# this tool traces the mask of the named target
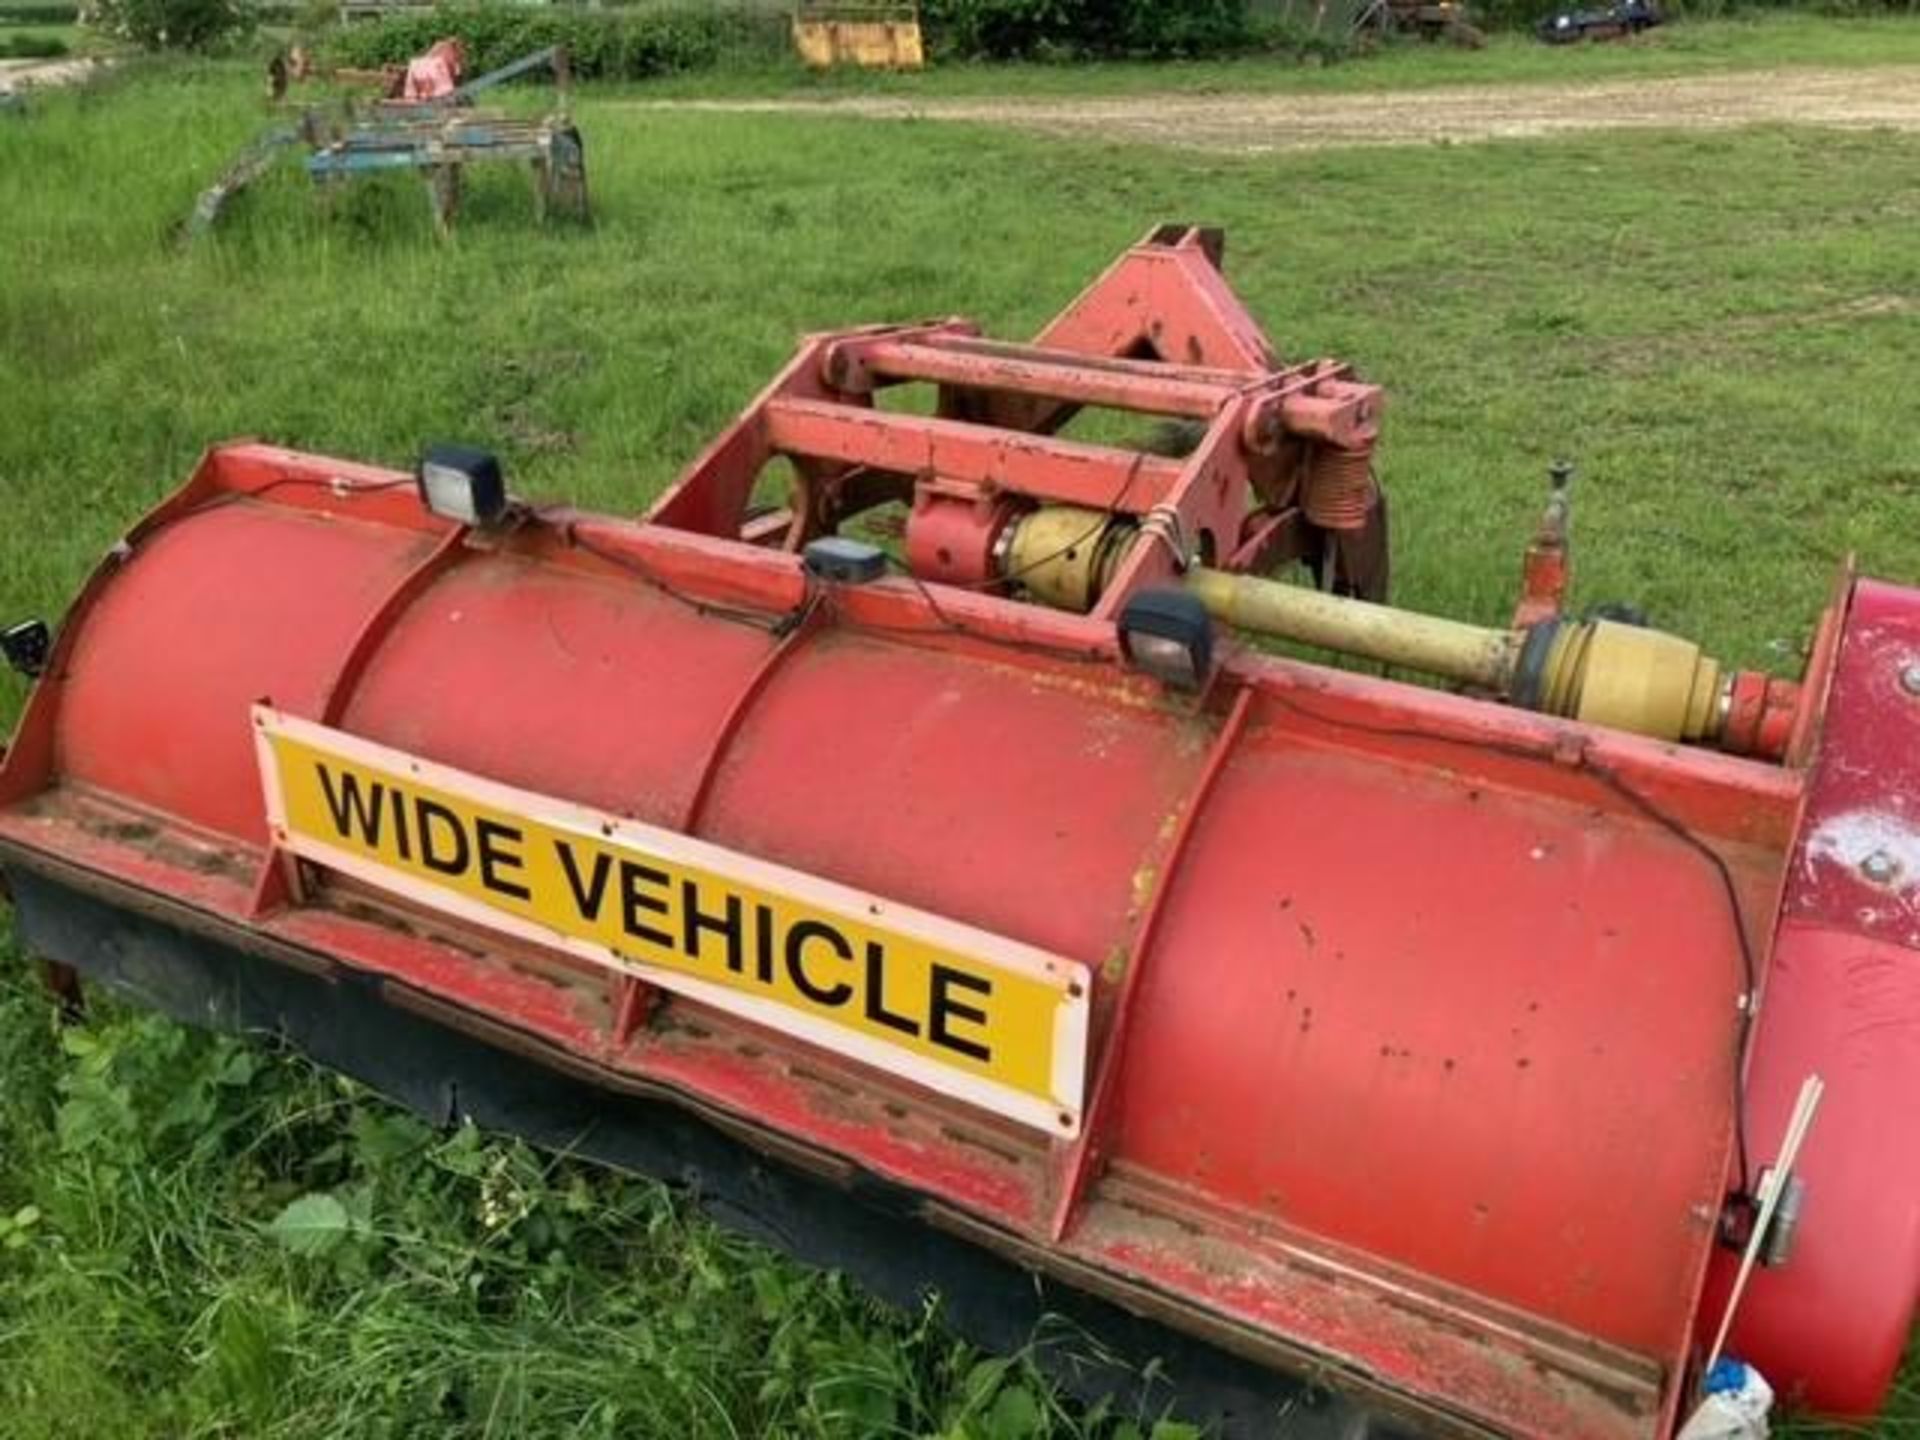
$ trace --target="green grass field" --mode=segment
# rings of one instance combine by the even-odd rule
[[[372,185],[322,216],[290,170],[239,203],[216,240],[182,255],[170,237],[200,187],[263,120],[251,67],[134,69],[94,92],[36,98],[31,116],[0,122],[0,617],[57,612],[119,530],[186,476],[203,445],[238,434],[403,465],[428,438],[464,438],[501,452],[521,493],[636,511],[765,380],[805,329],[965,311],[1003,335],[1031,332],[1124,245],[1164,218],[1226,224],[1229,274],[1288,354],[1351,358],[1392,396],[1383,467],[1395,500],[1399,600],[1490,623],[1506,613],[1550,458],[1578,461],[1579,600],[1630,599],[1732,660],[1788,668],[1843,555],[1888,576],[1920,580],[1920,413],[1910,398],[1920,347],[1920,150],[1909,136],[1774,130],[1678,137],[1655,134],[1242,159],[1061,142],[963,127],[645,111],[588,94],[579,105],[599,223],[590,231],[536,228],[523,178],[480,179],[452,244],[435,245],[417,185]],[[305,1065],[122,1012],[62,1035],[22,964],[0,958],[0,1437],[941,1436],[944,1440],[1185,1433],[1067,1407],[1023,1367],[969,1352],[927,1315],[900,1316],[710,1228],[661,1191],[466,1133],[437,1134]],[[1920,1435],[1913,1382],[1875,1435]],[[1853,28],[1806,26],[1839,54]],[[0,720],[15,714],[23,691],[1,679]]]
[[[80,53],[87,47],[87,33],[75,26],[30,26],[26,27],[0,27],[0,60],[37,58]]]

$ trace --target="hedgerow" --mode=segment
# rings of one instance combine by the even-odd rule
[[[38,59],[63,57],[71,51],[69,45],[59,37],[33,34],[13,36],[0,32],[0,59]]]
[[[493,5],[461,6],[396,16],[338,31],[327,44],[332,59],[350,67],[398,64],[444,36],[456,35],[466,44],[472,69],[480,73],[547,45],[566,44],[575,75],[582,78],[638,80],[732,65],[765,65],[790,58],[787,15],[759,4],[592,10]],[[929,0],[922,11],[928,44],[936,59],[1170,58],[1257,52],[1318,54],[1331,59],[1345,48],[1342,37],[1318,36],[1255,11],[1248,0]]]
[[[771,62],[787,53],[787,17],[762,6],[692,6],[600,11],[484,5],[400,15],[347,28],[330,39],[329,54],[340,63],[352,66],[375,66],[402,62],[446,35],[458,36],[466,47],[470,73],[482,73],[548,45],[565,44],[574,76],[586,79],[644,79],[731,64]]]
[[[1246,0],[927,0],[923,13],[937,50],[965,58],[1026,58],[1049,55],[1168,57],[1214,54],[1254,48],[1263,36]]]

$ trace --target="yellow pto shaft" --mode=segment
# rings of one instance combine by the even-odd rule
[[[1250,576],[1197,567],[1186,576],[1187,587],[1218,620],[1249,632],[1311,645],[1433,675],[1490,692],[1528,708],[1668,740],[1702,741],[1716,737],[1723,714],[1722,667],[1690,641],[1663,632],[1606,620],[1558,621],[1524,630],[1481,627]]]
[[[1678,636],[1617,621],[1551,618],[1519,629],[1483,627],[1238,573],[1196,565],[1185,572],[1184,585],[1216,620],[1250,633],[1295,642],[1435,676],[1533,710],[1671,741],[1730,743],[1741,750],[1753,743],[1727,731],[1736,677],[1693,643]],[[1040,602],[1082,612],[1092,609],[1142,534],[1133,520],[1079,507],[1051,506],[1034,510],[1010,528],[1003,554],[1004,574]]]

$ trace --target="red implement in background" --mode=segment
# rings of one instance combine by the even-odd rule
[[[464,49],[458,38],[447,38],[435,42],[427,51],[408,62],[403,75],[398,99],[414,102],[433,101],[451,96],[457,88],[464,70]]]
[[[107,559],[70,612],[0,772],[0,854],[32,949],[201,1020],[272,1027],[415,1101],[542,1134],[518,1065],[587,1087],[610,1129],[639,1097],[660,1106],[617,1158],[710,1187],[737,1211],[771,1217],[795,1174],[854,1239],[813,1253],[854,1267],[900,1221],[931,1238],[899,1252],[909,1283],[941,1278],[940,1245],[1207,1345],[1295,1388],[1204,1412],[1243,1433],[1507,1435],[1540,1440],[1649,1440],[1672,1432],[1733,1259],[1722,1232],[1768,1161],[1802,1075],[1826,1078],[1792,1253],[1751,1287],[1732,1346],[1795,1400],[1854,1415],[1878,1405],[1906,1337],[1920,1272],[1920,767],[1920,592],[1848,578],[1821,624],[1804,684],[1766,722],[1796,724],[1784,765],[1738,758],[1232,646],[1198,693],[1167,688],[1126,664],[1114,622],[1127,601],[1197,562],[1244,571],[1304,560],[1329,588],[1379,598],[1385,585],[1384,506],[1370,467],[1381,396],[1335,361],[1286,366],[1219,277],[1217,235],[1170,227],[1132,249],[1030,346],[987,341],[961,322],[816,336],[642,521],[542,508],[473,529],[427,511],[408,476],[250,443],[221,447]],[[276,727],[412,796],[422,857],[321,860],[269,747]],[[1083,615],[1036,604],[1008,562],[1009,526],[1049,504],[1132,518],[1143,541],[1111,556],[1043,555],[1088,584]],[[864,583],[823,577],[797,552],[889,504],[905,512],[904,575]],[[1052,1070],[999,1071],[991,975],[1048,974]],[[1059,432],[1080,412],[1187,421],[1173,455]],[[625,904],[613,942],[585,932],[594,845]],[[465,870],[436,873],[422,800],[465,818]],[[536,822],[581,913],[574,931],[540,910]],[[376,1041],[401,1023],[478,1046],[468,1060]],[[1528,567],[1535,611],[1558,611],[1565,555]],[[752,1157],[737,1188],[716,1178],[720,1142]],[[932,415],[882,403],[909,384],[932,386]],[[786,461],[788,496],[755,497]]]

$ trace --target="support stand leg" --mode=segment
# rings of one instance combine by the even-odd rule
[[[549,160],[543,157],[534,159],[531,163],[531,173],[533,190],[536,223],[544,224],[548,216],[554,183],[552,166]]]
[[[460,199],[460,177],[458,165],[442,165],[429,169],[427,177],[427,185],[436,233],[443,240],[450,234]]]
[[[43,986],[58,1000],[61,1018],[64,1023],[75,1024],[84,1020],[86,1013],[85,995],[79,974],[74,968],[60,962],[42,958],[35,961]]]

